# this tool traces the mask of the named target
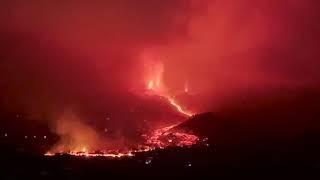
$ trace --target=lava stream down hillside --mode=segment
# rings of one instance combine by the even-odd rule
[[[74,150],[50,151],[45,154],[47,156],[53,156],[59,154],[66,154],[74,156],[99,157],[107,157],[112,158],[129,157],[134,156],[135,153],[152,151],[152,150],[175,146],[182,147],[191,146],[199,142],[199,137],[193,134],[191,134],[177,130],[172,130],[180,123],[176,124],[154,130],[150,133],[142,135],[144,140],[144,142],[136,146],[136,148],[130,148],[126,150],[115,149],[107,150],[101,150],[92,152],[85,147],[78,147]],[[164,86],[162,79],[163,71],[163,67],[161,63],[153,66],[151,74],[147,76],[146,87],[147,91],[152,95],[156,95],[164,98],[168,103],[176,112],[180,114],[186,118],[190,118],[195,114],[187,110],[180,104],[175,100],[174,96],[170,95]]]
[[[144,139],[143,143],[137,146],[137,148],[125,150],[116,149],[93,151],[95,152],[89,151],[86,147],[82,147],[80,151],[77,150],[73,151],[62,151],[58,152],[54,151],[48,151],[44,156],[54,156],[60,154],[65,154],[73,156],[94,157],[120,158],[123,157],[132,157],[136,153],[152,151],[158,149],[163,149],[167,147],[174,147],[172,146],[181,147],[188,147],[198,143],[200,138],[195,135],[183,132],[180,132],[176,130],[172,130],[181,123],[173,125],[161,128],[155,130],[149,134],[142,135]],[[188,118],[193,116],[193,114],[183,110],[182,106],[177,103],[173,98],[166,97],[170,105],[180,113]]]

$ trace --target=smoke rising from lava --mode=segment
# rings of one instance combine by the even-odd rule
[[[99,149],[100,147],[107,146],[100,143],[105,142],[109,142],[107,141],[103,141],[96,132],[96,131],[92,129],[88,126],[82,123],[81,121],[74,113],[70,112],[65,112],[60,118],[59,117],[55,123],[53,131],[57,133],[61,138],[60,142],[52,148],[52,151],[57,152],[79,151],[86,150],[84,151]]]
[[[197,112],[211,110],[224,105],[227,98],[238,96],[239,92],[264,91],[276,91],[280,89],[318,86],[320,79],[318,68],[320,29],[317,22],[320,16],[317,9],[319,3],[314,0],[294,0],[290,1],[268,0],[257,1],[253,0],[225,1],[167,0],[157,1],[139,0],[134,2],[130,0],[101,1],[90,3],[83,1],[32,1],[24,2],[12,0],[0,3],[0,59],[0,80],[1,106],[4,111],[25,113],[48,124],[56,124],[58,117],[64,116],[66,109],[74,109],[79,120],[71,120],[71,126],[79,126],[89,132],[89,136],[96,140],[96,136],[91,130],[108,128],[117,137],[132,137],[135,131],[155,126],[151,121],[176,121],[184,118],[164,101],[144,98],[136,95],[145,90],[147,82],[149,88],[174,95],[186,91],[193,96],[186,99],[182,98],[181,102],[187,101]],[[60,123],[68,129],[69,119],[67,124]]]

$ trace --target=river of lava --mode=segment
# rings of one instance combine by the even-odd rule
[[[49,152],[46,153],[45,156],[54,156],[60,154],[65,154],[73,156],[94,157],[120,158],[123,157],[131,157],[138,153],[152,151],[158,149],[163,149],[167,147],[172,147],[176,146],[181,147],[186,147],[191,146],[195,144],[199,141],[199,138],[195,135],[182,132],[172,131],[172,129],[177,125],[173,125],[167,127],[161,128],[154,131],[149,135],[144,135],[145,139],[145,143],[137,146],[138,148],[125,151],[115,150],[107,150],[96,152],[91,152],[85,149],[84,147],[82,151],[75,151],[55,153]]]
[[[115,158],[127,157],[134,156],[135,153],[151,151],[157,149],[163,149],[167,147],[171,147],[176,146],[180,147],[191,146],[195,144],[199,141],[198,137],[192,134],[190,134],[174,129],[178,124],[154,130],[153,132],[143,136],[145,142],[137,146],[137,148],[128,150],[108,150],[100,151],[97,153],[88,151],[85,147],[80,151],[75,151],[56,153],[49,152],[44,155],[51,156],[58,154],[67,154],[75,156],[98,157],[96,156]],[[146,83],[146,87],[148,94],[155,95],[165,98],[170,106],[183,116],[190,118],[195,113],[192,113],[187,110],[181,105],[176,101],[174,96],[170,95],[166,89],[164,83],[162,79],[164,70],[164,65],[160,62],[153,62],[149,67],[151,71],[146,75],[147,79]],[[186,84],[184,90],[187,94],[189,90],[187,84]]]

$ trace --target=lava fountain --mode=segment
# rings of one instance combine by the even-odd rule
[[[163,82],[163,78],[164,68],[163,64],[160,62],[157,63],[153,61],[151,70],[150,74],[147,80],[146,86],[148,90],[154,94],[155,94],[164,98],[170,103],[170,105],[174,107],[176,111],[187,117],[190,117],[195,114],[189,111],[184,109],[182,105],[177,102],[173,95],[170,94],[165,86]],[[188,93],[189,91],[188,85],[189,84],[185,83],[184,90],[185,93]]]

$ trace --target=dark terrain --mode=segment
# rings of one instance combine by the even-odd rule
[[[240,174],[260,174],[264,175],[279,174],[293,176],[297,174],[310,175],[319,171],[320,165],[320,145],[319,116],[317,93],[313,94],[294,95],[290,94],[269,98],[262,100],[258,98],[250,101],[241,101],[241,108],[230,108],[217,113],[203,113],[194,116],[172,130],[190,131],[207,140],[189,148],[183,148],[173,147],[146,153],[138,153],[135,157],[118,159],[75,157],[64,155],[52,157],[46,157],[41,155],[48,150],[59,138],[51,133],[47,127],[36,122],[20,121],[25,123],[19,125],[19,130],[14,128],[17,124],[10,123],[21,117],[11,114],[2,115],[3,119],[1,129],[1,179],[19,179],[29,177],[45,179],[50,178],[92,178],[100,176],[104,177],[135,176],[202,176],[206,175],[213,176],[231,176],[236,177]],[[23,136],[28,133],[27,139]]]

